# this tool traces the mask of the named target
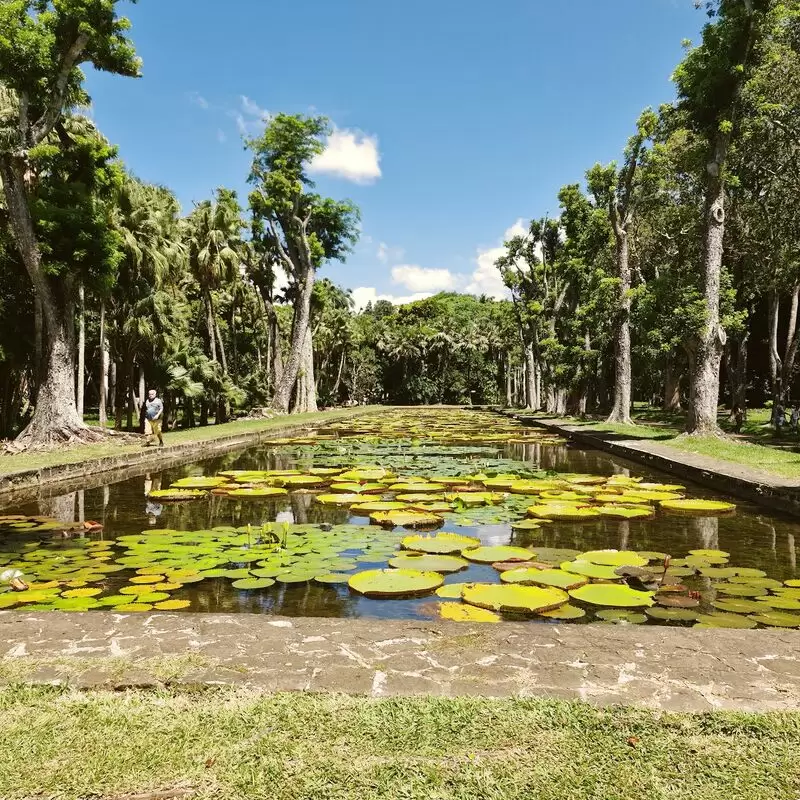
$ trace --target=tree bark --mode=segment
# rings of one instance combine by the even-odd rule
[[[506,388],[506,407],[511,408],[514,404],[513,393],[512,372],[510,352],[506,354],[505,366]]]
[[[85,372],[85,352],[86,348],[85,339],[85,290],[82,282],[78,289],[78,324],[79,328],[78,335],[77,366],[76,401],[76,409],[79,417],[83,420],[84,412]]]
[[[100,434],[90,429],[78,415],[75,400],[75,364],[74,325],[71,282],[64,279],[50,279],[44,272],[24,184],[24,163],[22,159],[6,154],[0,154],[0,170],[12,233],[19,252],[36,294],[41,302],[47,337],[44,349],[45,373],[41,382],[32,419],[17,439],[17,447],[46,446],[79,440],[90,441],[100,439]]]
[[[615,377],[613,406],[607,422],[614,423],[631,424],[631,347],[630,324],[631,300],[630,296],[631,282],[628,235],[626,230],[622,230],[615,226],[617,273],[619,284],[619,302],[615,327]]]
[[[527,409],[537,410],[539,404],[536,395],[536,361],[532,344],[526,344],[524,349],[525,365],[525,404]]]
[[[340,357],[339,365],[336,379],[330,396],[335,403],[338,397],[338,393],[341,382],[345,364],[346,356],[346,351],[343,345],[343,348]]]
[[[781,376],[782,400],[786,401],[791,391],[792,380],[800,338],[800,327],[798,327],[798,312],[800,305],[800,286],[794,286],[792,295],[784,355],[781,370]]]
[[[103,298],[100,305],[100,321],[99,325],[100,355],[99,396],[99,424],[104,428],[107,423],[107,409],[109,370],[109,358],[108,347],[105,334],[105,314],[106,310],[105,301]]]
[[[300,413],[314,412],[318,411],[314,375],[312,331],[308,325],[303,343],[301,365],[297,376],[295,398],[293,413]]]
[[[217,361],[217,354],[215,333],[216,329],[212,303],[210,297],[205,297],[206,313],[206,322],[209,341],[210,357],[212,361]]]
[[[285,362],[281,378],[277,384],[271,407],[284,413],[288,412],[292,394],[304,358],[305,338],[307,334],[312,348],[312,369],[313,367],[313,343],[309,326],[311,300],[315,275],[310,265],[306,269],[302,281],[298,287],[298,296],[296,301],[293,327],[289,353]]]
[[[680,373],[676,367],[674,356],[668,356],[664,374],[664,387],[663,410],[671,412],[677,412],[681,410],[680,381],[681,377]]]

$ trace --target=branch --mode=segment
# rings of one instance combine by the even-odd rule
[[[275,241],[280,255],[282,259],[288,266],[291,274],[295,273],[295,266],[290,257],[284,248],[277,231],[276,227],[271,219],[267,218],[266,221]]]
[[[49,103],[41,117],[32,128],[29,145],[34,146],[42,142],[52,129],[62,113],[69,77],[90,39],[89,35],[85,33],[80,33],[65,54],[56,80],[54,90]]]

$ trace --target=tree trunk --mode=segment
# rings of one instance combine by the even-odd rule
[[[296,301],[290,349],[283,368],[283,373],[280,380],[276,385],[276,389],[272,402],[272,408],[284,413],[288,412],[293,389],[298,377],[302,362],[308,359],[308,355],[304,353],[306,334],[309,338],[309,346],[314,347],[309,327],[310,315],[310,306],[315,274],[310,266],[306,269],[303,281],[299,287],[298,296]],[[311,358],[313,370],[313,348]]]
[[[339,363],[337,375],[331,394],[332,402],[336,402],[345,364],[346,356],[346,349],[343,347]]]
[[[103,299],[100,306],[100,321],[99,325],[100,357],[99,394],[99,424],[104,428],[107,423],[107,409],[109,370],[109,356],[105,333],[105,300]]]
[[[77,364],[76,401],[76,409],[79,417],[83,420],[84,412],[85,374],[85,290],[82,282],[78,289],[78,324],[79,328],[78,335]]]
[[[222,368],[223,374],[228,374],[228,367],[226,353],[223,340],[219,326],[215,319],[214,328],[218,343],[220,360]]]
[[[770,386],[773,404],[772,413],[772,423],[775,424],[778,405],[782,396],[781,385],[781,379],[783,366],[778,349],[778,335],[780,311],[780,301],[777,289],[773,288],[769,293],[768,308],[768,334],[769,366]]]
[[[311,327],[307,326],[303,344],[301,365],[297,376],[295,402],[292,412],[297,413],[315,412],[318,410],[314,377],[313,347]]]
[[[681,408],[680,381],[681,375],[676,366],[674,356],[670,355],[668,358],[665,369],[664,378],[664,387],[663,410],[671,412],[679,412]]]
[[[631,280],[629,261],[629,245],[627,231],[622,230],[616,233],[617,276],[619,280],[619,303],[615,328],[615,378],[613,407],[606,422],[631,424],[630,410],[631,406],[631,347],[630,322],[631,300],[630,296]]]
[[[534,410],[538,409],[538,399],[536,396],[536,361],[532,344],[526,344],[524,349],[525,365],[525,398],[526,408]]]
[[[40,299],[37,295],[34,299],[34,361],[33,376],[31,396],[31,404],[35,406],[39,388],[44,370],[44,324],[42,304]]]
[[[513,393],[512,372],[510,352],[506,354],[505,370],[506,384],[506,407],[511,408],[514,404]]]
[[[20,447],[50,445],[77,440],[90,441],[100,439],[100,434],[90,429],[78,415],[75,402],[75,364],[74,325],[71,284],[68,280],[48,278],[42,267],[41,256],[30,211],[23,177],[25,165],[22,159],[4,153],[0,158],[0,171],[12,234],[36,295],[41,301],[47,336],[44,349],[45,373],[39,389],[32,419],[16,441]]]
[[[139,412],[146,401],[146,380],[144,367],[139,364],[138,387],[139,388],[138,397],[137,412]]]
[[[782,400],[786,401],[791,393],[791,388],[798,347],[800,343],[800,327],[798,327],[798,312],[800,305],[800,286],[794,286],[792,295],[784,355],[781,372]]]
[[[131,359],[125,371],[126,378],[125,395],[127,399],[127,412],[126,427],[128,431],[133,431],[133,421],[136,398],[134,383],[134,364]]]
[[[122,405],[121,392],[118,391],[118,377],[121,371],[118,366],[116,359],[110,364],[109,381],[109,393],[110,407],[114,409],[115,417],[115,430],[121,430],[122,426]]]
[[[725,225],[724,198],[724,185],[721,175],[727,151],[727,137],[719,137],[725,141],[718,141],[716,167],[709,166],[709,186],[706,205],[707,209],[703,273],[706,319],[704,327],[697,335],[694,344],[694,353],[686,433],[693,435],[719,435],[717,416],[719,393],[721,355],[726,341],[726,334],[720,323],[720,283]]]
[[[216,340],[215,336],[216,326],[214,318],[213,307],[210,297],[208,295],[205,299],[206,311],[206,321],[210,351],[210,357],[212,361],[218,361],[217,357]]]

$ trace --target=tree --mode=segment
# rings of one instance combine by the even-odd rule
[[[587,174],[587,183],[598,204],[606,208],[615,239],[616,275],[619,285],[619,297],[614,328],[615,357],[614,403],[607,422],[630,424],[631,392],[631,338],[630,325],[631,303],[631,283],[629,231],[635,213],[638,197],[636,178],[645,150],[645,144],[653,135],[657,122],[657,115],[648,108],[642,114],[637,123],[637,133],[629,140],[625,152],[625,163],[620,171],[614,162],[604,167],[597,163]]]
[[[128,76],[138,76],[140,64],[126,35],[129,21],[116,15],[117,0],[36,0],[14,0],[0,4],[0,82],[10,93],[11,102],[4,104],[0,128],[0,175],[7,204],[10,227],[25,268],[43,312],[46,335],[44,374],[32,420],[20,437],[20,445],[44,445],[67,440],[97,438],[77,415],[75,400],[74,300],[78,282],[73,263],[48,264],[42,252],[32,202],[31,169],[35,148],[45,145],[55,130],[62,134],[64,110],[87,102],[80,65],[88,63],[101,70]]]
[[[704,176],[705,194],[702,277],[703,283],[704,321],[693,339],[689,404],[686,432],[693,435],[717,434],[719,430],[717,420],[721,358],[727,336],[720,320],[720,288],[724,247],[726,187],[729,151],[737,129],[742,89],[751,74],[756,46],[763,31],[765,16],[771,0],[718,0],[706,4],[713,21],[704,27],[702,44],[690,51],[674,73],[679,95],[678,108],[685,115],[687,127],[702,137],[708,145]]]
[[[254,155],[249,181],[256,187],[249,197],[254,217],[262,222],[269,239],[269,244],[293,285],[295,300],[290,342],[281,377],[275,388],[272,407],[286,413],[301,369],[305,380],[302,402],[295,404],[295,411],[308,411],[313,399],[313,341],[309,327],[315,272],[325,260],[342,260],[357,240],[359,213],[353,202],[327,199],[311,191],[314,185],[307,175],[307,163],[324,149],[323,140],[330,130],[326,118],[279,114],[268,122],[262,136],[247,143]]]

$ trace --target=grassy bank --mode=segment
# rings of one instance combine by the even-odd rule
[[[726,433],[726,437],[688,437],[682,435],[685,419],[684,415],[668,413],[647,407],[637,407],[633,413],[634,425],[611,424],[606,422],[569,418],[569,424],[579,425],[599,433],[608,433],[620,438],[652,440],[681,451],[702,455],[755,469],[785,478],[800,478],[800,436],[788,432],[777,437],[773,428],[769,425],[770,409],[754,409],[749,412],[748,419],[739,434],[735,434],[727,415],[721,414],[719,420],[721,429]]]
[[[245,690],[221,689],[195,694],[172,692],[87,693],[53,688],[8,687],[0,689],[0,796],[7,800],[37,796],[64,798],[104,797],[184,787],[196,798],[279,798],[286,800],[309,798],[439,800],[444,798],[570,800],[701,798],[708,800],[796,800],[800,784],[800,714],[747,715],[743,714],[663,715],[632,709],[599,710],[587,705],[545,700],[409,699],[376,700],[330,695],[267,695]]]
[[[290,425],[330,421],[370,409],[363,407],[338,409],[316,413],[283,416],[267,420],[248,420],[175,431],[165,433],[165,446],[215,440],[228,436],[265,431]],[[58,465],[77,463],[92,459],[124,455],[141,451],[142,444],[121,443],[110,439],[105,442],[44,452],[25,453],[10,455],[0,455],[0,476],[28,469],[39,469]]]

